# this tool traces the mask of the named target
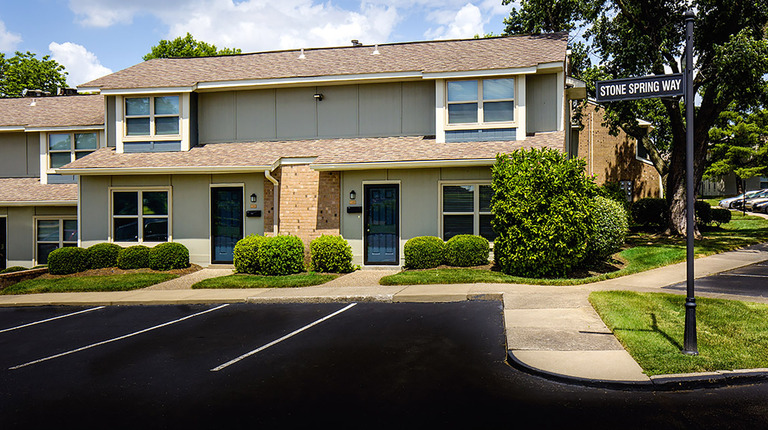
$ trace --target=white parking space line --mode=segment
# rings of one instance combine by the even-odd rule
[[[768,275],[750,274],[731,274],[726,273],[719,275],[722,276],[726,276],[743,277],[747,277],[764,278],[768,278]]]
[[[356,305],[356,303],[352,303],[344,308],[315,321],[282,337],[238,357],[223,364],[211,369],[212,372],[217,372],[238,362],[262,351],[302,332],[350,309]]]
[[[105,308],[105,306],[100,306],[98,307],[92,308],[50,318],[18,326],[4,329],[0,330],[0,333],[2,333],[40,324],[56,320],[85,313]]]
[[[35,364],[83,351],[92,348],[131,337],[187,320],[201,315],[221,309],[228,306],[228,304],[223,304],[223,305],[193,314],[171,321],[158,325],[118,337],[92,344],[68,351],[43,358],[8,368],[10,370],[14,370]]]

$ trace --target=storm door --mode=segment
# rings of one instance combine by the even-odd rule
[[[364,185],[365,203],[365,223],[364,228],[365,264],[397,265],[399,261],[399,184],[371,184]]]
[[[212,263],[232,263],[234,246],[243,236],[243,187],[211,187],[211,229]]]

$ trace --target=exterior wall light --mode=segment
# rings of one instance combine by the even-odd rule
[[[349,199],[352,200],[356,200],[356,192],[353,190],[352,190],[349,195]]]
[[[318,101],[322,101],[324,97],[325,96],[321,93],[316,93],[312,96]]]
[[[253,192],[250,196],[250,202],[252,203],[256,203],[257,201],[257,195],[254,193]]]

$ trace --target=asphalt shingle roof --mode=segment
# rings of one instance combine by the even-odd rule
[[[507,153],[520,148],[544,147],[563,150],[564,132],[549,132],[527,137],[524,141],[502,141],[449,143],[437,144],[434,139],[417,136],[374,138],[350,138],[289,141],[274,141],[235,143],[217,143],[194,147],[189,151],[149,153],[116,153],[114,148],[104,148],[60,168],[63,174],[69,169],[135,169],[238,168],[260,170],[267,168],[283,158],[315,158],[312,166],[345,164],[434,161],[493,160],[498,153]]]
[[[100,95],[74,95],[71,96],[37,97],[15,98],[0,98],[0,126],[47,127],[90,126],[104,126],[104,97]]]
[[[72,202],[74,205],[77,201],[77,184],[41,184],[39,178],[0,178],[0,206],[4,203],[37,202]]]
[[[370,45],[354,47],[319,48],[303,50],[305,58],[299,59],[300,50],[276,51],[228,56],[160,59],[149,60],[81,85],[88,88],[118,89],[177,87],[189,87],[205,82],[233,81],[363,74],[405,72],[415,71],[425,73],[432,73],[503,69],[535,66],[539,64],[564,61],[567,42],[567,32],[553,34],[516,36],[475,39],[386,44],[378,45],[378,55],[372,55],[375,46]]]

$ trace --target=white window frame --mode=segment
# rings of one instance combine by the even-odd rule
[[[444,83],[444,117],[443,122],[445,130],[483,129],[496,128],[517,128],[518,120],[518,100],[519,96],[518,81],[517,77],[511,76],[493,76],[489,77],[466,79],[458,79],[446,80]],[[488,102],[513,102],[514,106],[513,117],[513,121],[505,121],[485,122],[483,106],[484,101],[483,96],[483,82],[486,80],[495,80],[497,79],[508,79],[513,81],[513,86],[515,93],[515,97],[506,99],[498,99],[488,100]],[[462,123],[449,123],[449,105],[456,104],[465,104],[468,103],[477,103],[478,113],[478,122]],[[449,91],[448,86],[450,82],[472,81],[477,82],[477,100],[459,101],[449,101]]]
[[[70,153],[70,162],[75,161],[77,153],[92,153],[101,148],[101,139],[99,130],[85,130],[81,131],[68,131],[56,132],[54,131],[46,133],[45,139],[46,157],[46,174],[55,174],[55,168],[51,167],[51,153]],[[80,150],[76,150],[76,134],[94,134],[96,137],[96,149]],[[60,134],[69,134],[71,145],[69,150],[50,150],[50,139],[52,135],[57,135]]]
[[[80,233],[79,228],[79,223],[77,223],[77,217],[73,216],[35,216],[33,219],[33,239],[34,265],[39,265],[38,244],[50,244],[57,243],[57,249],[64,247],[64,244],[72,244],[75,246],[79,246]],[[38,221],[58,221],[59,227],[58,241],[38,241]],[[64,240],[64,221],[75,221],[77,225],[77,240],[74,241]],[[7,220],[6,222],[6,229],[7,227]]]
[[[109,242],[120,244],[121,246],[144,245],[153,246],[162,243],[173,241],[172,234],[172,187],[168,186],[162,187],[109,187]],[[142,196],[143,192],[167,192],[167,197],[168,211],[167,215],[143,215]],[[168,233],[166,241],[144,241],[144,228],[143,219],[146,218],[167,218]],[[114,215],[114,192],[137,192],[137,215]],[[129,218],[137,218],[138,238],[137,242],[129,241],[116,241],[114,238],[114,219],[127,219]]]
[[[155,95],[146,95],[126,96],[121,99],[123,116],[122,127],[122,142],[170,141],[177,141],[182,140],[182,125],[183,127],[182,117],[184,97],[180,94],[157,94]],[[178,114],[155,114],[155,99],[162,97],[178,97]],[[179,134],[156,134],[155,118],[169,118],[174,117],[178,118]],[[149,115],[128,115],[126,106],[128,99],[140,99],[143,98],[149,98]],[[127,126],[128,122],[127,120],[133,118],[149,118],[149,134],[145,135],[128,135]]]
[[[439,181],[438,186],[438,226],[440,237],[445,241],[444,222],[444,215],[473,215],[473,235],[480,235],[480,215],[492,215],[491,210],[480,212],[480,186],[491,186],[491,181],[477,180],[453,180],[449,181]],[[444,204],[443,206],[444,194],[443,190],[445,186],[474,186],[473,212],[444,212]]]
[[[635,138],[635,159],[646,164],[653,165],[652,161],[648,158],[645,158],[639,155],[639,151],[641,146],[642,146],[642,143],[640,139]]]

